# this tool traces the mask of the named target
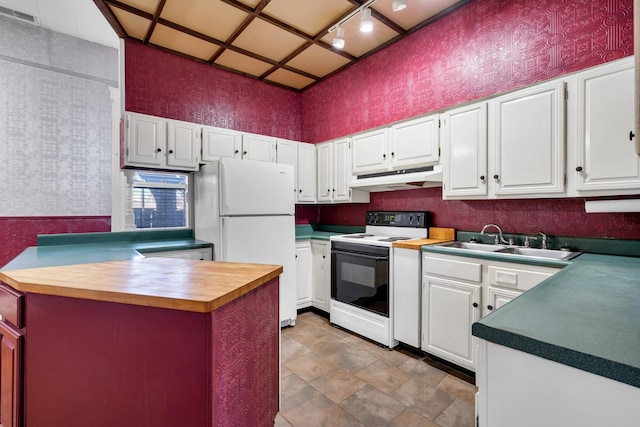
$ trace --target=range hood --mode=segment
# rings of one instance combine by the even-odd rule
[[[428,167],[402,170],[374,174],[362,175],[356,177],[348,184],[351,188],[364,190],[374,192],[422,188],[442,186],[442,177],[443,173],[441,164]]]

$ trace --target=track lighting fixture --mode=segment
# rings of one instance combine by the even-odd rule
[[[343,27],[346,23],[359,14],[361,14],[361,19],[359,28],[361,32],[369,33],[373,31],[373,27],[372,12],[370,6],[378,0],[367,0],[337,23],[328,30],[329,34],[335,31],[338,32],[332,41],[332,46],[337,49],[343,49],[345,45],[344,32],[345,32]],[[394,12],[407,8],[407,0],[393,0],[392,9]]]
[[[342,26],[338,26],[340,27],[337,27],[337,34],[335,38],[334,38],[332,42],[332,46],[338,49],[343,49],[345,45],[344,33],[344,29]]]
[[[405,9],[407,6],[407,1],[405,0],[394,0],[392,4],[392,11],[395,12]]]
[[[363,32],[367,33],[372,31],[373,29],[373,22],[371,18],[371,9],[369,8],[365,8],[362,12],[362,17],[360,23],[360,31]]]

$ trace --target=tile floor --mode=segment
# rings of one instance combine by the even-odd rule
[[[316,426],[339,427],[411,426],[432,427],[474,427],[474,396],[476,389],[471,379],[443,365],[407,351],[391,351],[329,324],[327,319],[309,311],[297,316],[296,326],[282,329],[282,376],[281,409],[276,419],[275,427],[311,427]]]

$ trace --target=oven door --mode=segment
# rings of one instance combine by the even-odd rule
[[[371,311],[389,318],[389,248],[385,247],[341,242],[332,242],[331,258],[331,298],[338,301]]]

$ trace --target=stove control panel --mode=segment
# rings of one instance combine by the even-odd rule
[[[368,225],[402,227],[423,228],[427,228],[429,224],[430,212],[403,211],[366,211],[366,225]]]

